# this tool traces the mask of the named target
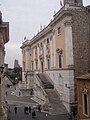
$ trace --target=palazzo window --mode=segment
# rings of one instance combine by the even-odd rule
[[[23,62],[23,69],[25,72],[25,62]]]
[[[63,50],[58,48],[56,51],[58,55],[58,67],[61,68],[62,68],[62,56]]]
[[[47,44],[49,44],[49,39],[47,39]]]
[[[36,70],[38,70],[38,61],[36,61]]]
[[[83,114],[87,116],[88,116],[88,94],[85,93],[84,92],[82,97],[83,99]]]
[[[62,68],[61,57],[61,55],[59,55],[59,68]]]
[[[58,35],[60,35],[61,31],[61,27],[58,27]]]
[[[49,59],[47,60],[48,64],[48,69],[50,69],[50,60]]]

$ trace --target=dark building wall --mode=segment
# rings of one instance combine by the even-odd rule
[[[72,21],[73,37],[73,42],[74,56],[75,72],[75,74],[76,76],[87,73],[87,72],[90,67],[90,37],[89,39],[90,35],[90,29],[89,31],[90,27],[89,25],[90,21],[89,18],[89,14],[83,6],[82,9],[72,11],[73,15],[72,17]]]

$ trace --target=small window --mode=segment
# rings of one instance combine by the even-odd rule
[[[60,34],[61,30],[60,26],[59,28],[58,26],[58,36]]]
[[[38,70],[38,62],[36,60],[36,70]]]
[[[47,39],[47,43],[49,43],[49,39]]]
[[[50,69],[50,60],[48,60],[48,69]]]
[[[60,54],[59,57],[59,68],[62,68],[61,56]]]
[[[83,114],[87,116],[88,114],[88,98],[87,94],[84,93],[83,96]]]

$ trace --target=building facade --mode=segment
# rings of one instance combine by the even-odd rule
[[[89,37],[90,31],[90,9],[88,5],[88,7],[84,7],[82,1],[83,0],[63,0],[63,2],[64,6],[52,17],[54,17],[52,21],[43,29],[35,36],[30,40],[26,40],[22,45],[21,47],[22,51],[23,74],[23,82],[28,81],[26,82],[27,86],[25,87],[29,88],[32,87],[33,79],[31,82],[30,79],[30,71],[34,71],[34,73],[46,73],[51,79],[53,83],[55,88],[58,92],[64,104],[68,111],[72,111],[71,110],[76,104],[76,76],[81,75],[79,74],[87,73],[87,71],[90,67],[90,53],[89,55],[90,49],[90,35]],[[26,78],[25,76],[27,76],[27,80]]]
[[[80,120],[83,120],[90,119],[90,73],[77,77],[77,91],[78,105],[78,116]]]
[[[5,46],[4,48],[5,42],[6,44],[9,40],[9,23],[7,22],[3,22],[2,19],[2,15],[0,11],[0,120],[5,120],[6,118],[6,113],[5,109],[6,111],[5,104],[5,95],[4,97],[5,94],[3,92],[3,82],[4,68],[4,64],[5,50]]]

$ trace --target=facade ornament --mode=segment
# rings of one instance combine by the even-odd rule
[[[52,30],[53,36],[55,33],[55,29]]]
[[[81,89],[82,93],[87,94],[89,93],[89,90],[87,88],[83,88]]]
[[[64,23],[65,26],[72,26],[72,21],[68,20],[67,19]]]
[[[47,54],[46,57],[48,61],[50,58],[50,54]]]
[[[60,55],[64,52],[62,51],[64,50],[57,48],[56,52]]]

